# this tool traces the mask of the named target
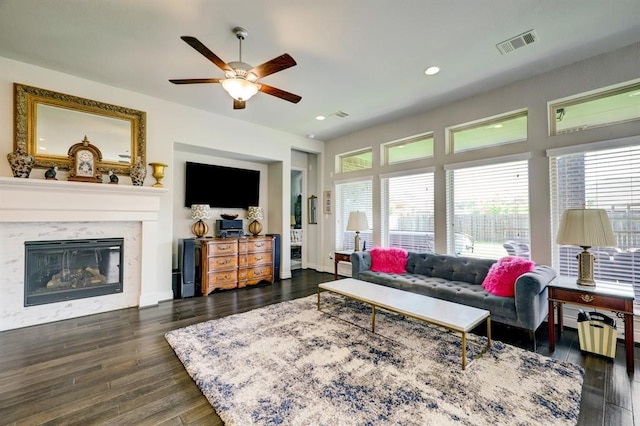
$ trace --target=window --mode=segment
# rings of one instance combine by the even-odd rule
[[[383,145],[383,152],[384,164],[388,165],[398,163],[426,158],[433,156],[434,149],[433,145],[434,141],[432,134],[427,134],[399,141],[391,142]]]
[[[524,110],[478,121],[454,127],[448,128],[448,132],[450,152],[458,152],[489,147],[503,144],[524,141],[527,139],[527,111]]]
[[[561,215],[565,209],[585,206],[589,208],[604,208],[608,213],[617,242],[617,248],[592,247],[589,251],[595,256],[594,273],[595,280],[617,283],[627,286],[635,285],[636,302],[640,302],[640,145],[551,156],[550,160],[553,236],[554,242]],[[554,266],[563,276],[576,277],[578,268],[575,256],[582,248],[571,246],[561,246],[554,244]]]
[[[370,179],[358,181],[341,183],[337,183],[335,188],[335,242],[337,250],[353,250],[355,246],[355,231],[346,231],[350,212],[355,211],[363,211],[366,213],[369,226],[372,227],[373,222],[372,205],[372,182]],[[373,245],[373,234],[371,230],[360,232],[361,244],[370,249]]]
[[[366,169],[371,169],[373,162],[371,148],[366,150],[344,154],[337,156],[337,172],[344,173]]]
[[[448,252],[466,256],[498,259],[509,254],[529,258],[530,236],[529,225],[528,182],[528,160],[520,160],[521,156],[516,159],[504,159],[502,163],[476,166],[452,165],[447,169],[447,190],[448,246]]]
[[[550,134],[555,135],[625,122],[640,119],[640,82],[630,85],[601,91],[595,94],[584,95],[570,100],[556,101],[550,104],[549,110]]]
[[[414,174],[385,177],[381,179],[382,194],[381,219],[383,232],[382,237],[382,246],[403,248],[409,251],[422,252],[434,252],[434,172],[424,172]]]

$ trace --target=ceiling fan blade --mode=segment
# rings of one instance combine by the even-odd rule
[[[259,91],[288,101],[294,103],[298,103],[302,98],[299,96],[289,92],[270,86],[264,84],[260,84]]]
[[[295,60],[289,55],[286,53],[251,69],[249,72],[255,74],[259,78],[278,72],[296,65]]]
[[[224,79],[216,78],[201,78],[199,79],[170,79],[169,81],[174,84],[188,84],[209,83],[219,83]]]
[[[223,61],[196,38],[191,36],[181,36],[181,39],[208,59],[217,66],[224,71],[232,71],[232,69]]]
[[[234,99],[233,104],[233,109],[245,109],[246,105],[246,103],[245,101],[241,101]]]

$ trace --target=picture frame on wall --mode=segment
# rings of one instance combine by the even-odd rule
[[[332,195],[331,191],[324,191],[323,194],[323,213],[326,214],[331,214],[332,212]]]

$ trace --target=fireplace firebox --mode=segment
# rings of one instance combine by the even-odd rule
[[[123,238],[109,238],[105,239],[89,239],[46,241],[25,241],[25,278],[24,282],[25,290],[25,306],[30,306],[111,294],[123,292]]]

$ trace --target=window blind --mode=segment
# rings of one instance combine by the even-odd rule
[[[403,248],[409,251],[424,252],[434,252],[434,172],[429,172],[402,176],[389,177],[381,179],[381,222],[383,231],[381,238],[382,246]]]
[[[370,180],[353,181],[336,184],[335,189],[336,194],[335,199],[335,242],[337,250],[353,250],[355,247],[355,231],[346,231],[350,212],[355,211],[362,211],[366,213],[369,226],[373,225],[372,202],[372,181]],[[373,235],[371,229],[369,230],[360,232],[361,244],[366,244],[367,249],[373,246]]]
[[[521,160],[494,164],[457,168],[447,171],[447,199],[448,253],[467,256],[498,259],[509,254],[529,258],[530,237],[529,224],[528,174],[528,161]]]
[[[562,213],[568,208],[601,208],[607,210],[617,242],[617,247],[591,247],[590,252],[595,256],[594,273],[595,280],[616,283],[622,286],[633,285],[638,303],[640,291],[640,145],[592,151],[550,157],[552,221],[552,229],[554,242]],[[582,248],[571,246],[561,246],[554,243],[553,264],[562,276],[576,277],[578,266],[575,257]]]

